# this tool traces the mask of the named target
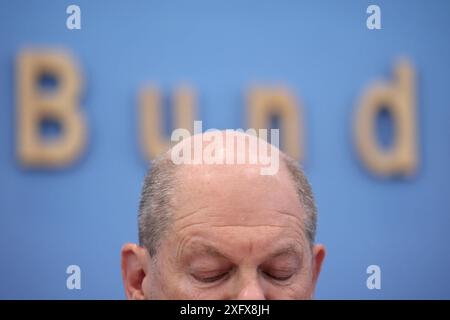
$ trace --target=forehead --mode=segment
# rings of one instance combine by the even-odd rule
[[[176,190],[174,198],[174,204],[178,219],[201,208],[208,207],[215,210],[223,209],[224,219],[228,218],[267,219],[263,213],[274,212],[288,213],[302,219],[304,211],[290,174],[285,167],[281,166],[277,174],[273,175],[261,175],[258,165],[186,165],[180,167],[176,174]]]
[[[283,169],[273,176],[260,175],[257,166],[231,166],[221,165],[197,166],[191,165],[178,171],[174,205],[174,216],[173,227],[180,246],[184,248],[189,248],[194,238],[201,243],[208,243],[213,247],[231,251],[236,250],[243,253],[249,253],[254,249],[263,250],[269,247],[275,251],[287,246],[299,248],[305,244],[303,228],[304,211],[298,197],[292,181],[287,170]]]
[[[233,250],[229,251],[226,245],[224,247],[221,243],[217,246],[212,242],[206,241],[206,242],[196,238],[186,244],[178,253],[178,260],[185,261],[194,258],[213,257],[230,261],[242,260],[242,258],[237,250]],[[255,252],[259,254],[261,260],[265,260],[273,258],[286,257],[292,257],[296,259],[296,261],[300,261],[303,256],[305,249],[303,246],[299,246],[295,241],[286,240],[276,243],[272,243],[270,247],[265,246],[265,250],[260,250],[256,248]],[[246,253],[245,258],[250,257]]]

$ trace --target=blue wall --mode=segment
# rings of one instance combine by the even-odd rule
[[[305,168],[316,194],[320,216],[318,240],[326,244],[328,252],[317,293],[317,298],[450,298],[450,232],[450,124],[449,92],[450,88],[450,1],[80,1],[1,1],[0,11],[0,298],[124,298],[120,270],[120,248],[124,242],[137,240],[136,218],[140,187],[147,167],[138,144],[137,92],[145,83],[156,82],[167,94],[180,83],[190,83],[199,94],[199,117],[207,128],[239,128],[245,126],[245,91],[252,83],[287,84],[303,102],[306,130]],[[75,165],[63,170],[29,170],[20,166],[15,155],[15,133],[14,62],[21,48],[28,47],[64,47],[78,59],[84,75],[85,87],[82,103],[89,127],[88,149]],[[410,179],[380,179],[367,172],[356,156],[352,138],[352,120],[356,102],[365,87],[376,78],[390,79],[395,57],[408,56],[418,73],[418,116],[420,163],[418,174]],[[66,7],[73,2],[82,8],[82,30],[66,30]],[[366,28],[366,7],[374,2],[382,10],[382,30],[371,31]],[[366,267],[373,263],[382,268],[382,290],[368,290],[366,286]],[[78,264],[82,271],[82,290],[66,289],[66,266]]]

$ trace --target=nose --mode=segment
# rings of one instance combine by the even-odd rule
[[[247,280],[244,280],[241,288],[238,294],[237,299],[238,300],[265,300],[265,295],[263,289],[259,283],[260,282],[256,279],[251,279]]]

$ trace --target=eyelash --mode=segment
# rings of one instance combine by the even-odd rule
[[[211,277],[199,277],[193,274],[192,276],[198,281],[202,282],[203,283],[214,283],[224,278],[228,275],[228,271]],[[281,282],[289,280],[293,275],[293,274],[283,277],[278,277],[273,275],[268,272],[263,272],[264,275],[276,281],[280,281]]]
[[[216,282],[220,280],[226,276],[227,276],[228,272],[226,272],[210,277],[199,277],[193,274],[194,279],[203,283],[212,283]]]
[[[280,282],[289,280],[293,275],[294,274],[287,275],[289,276],[279,277],[275,276],[267,272],[263,272],[264,275],[268,277],[277,281],[281,281]]]

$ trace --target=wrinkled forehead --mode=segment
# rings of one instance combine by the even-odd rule
[[[272,176],[261,176],[255,166],[199,165],[181,166],[177,173],[174,200],[174,217],[176,222],[188,224],[199,223],[206,223],[211,225],[259,226],[269,225],[281,227],[293,226],[302,229],[305,214],[292,181],[288,172],[284,169]]]
[[[218,242],[195,239],[187,243],[177,251],[177,259],[182,262],[188,262],[195,259],[210,258],[223,259],[232,262],[237,263],[252,256],[260,258],[260,260],[265,260],[279,258],[290,258],[299,264],[302,259],[308,252],[308,248],[298,241],[287,237],[284,239],[277,239],[266,242],[262,241],[251,245],[245,245],[234,244],[239,240],[235,239],[231,239],[231,244],[228,238],[227,240]]]
[[[198,165],[184,165],[180,166],[176,173],[176,199],[183,204],[189,203],[193,205],[200,204],[204,206],[233,206],[251,209],[273,209],[284,211],[300,212],[302,208],[292,177],[286,168],[283,165],[275,175],[260,175],[259,165],[233,165],[200,164]]]
[[[174,221],[175,227],[183,232],[190,231],[200,232],[194,226],[199,225],[206,227],[217,227],[230,233],[237,232],[235,236],[247,230],[253,230],[257,227],[271,226],[282,231],[295,228],[295,232],[301,231],[305,215],[292,178],[285,165],[281,165],[278,171],[272,175],[262,175],[260,170],[261,164],[242,163],[220,164],[210,164],[201,162],[194,164],[179,164],[175,174],[175,192],[173,197]],[[202,144],[200,150],[207,149],[209,140],[204,138],[209,134],[204,134],[191,137],[180,143],[190,146],[195,150],[194,142]],[[260,143],[258,137],[237,133],[215,132],[224,138],[244,138],[247,142],[254,141]],[[225,152],[243,152],[247,154],[253,152],[249,144],[244,148],[239,149],[234,145],[224,143],[222,147]],[[261,144],[269,148],[274,148],[262,140]]]

